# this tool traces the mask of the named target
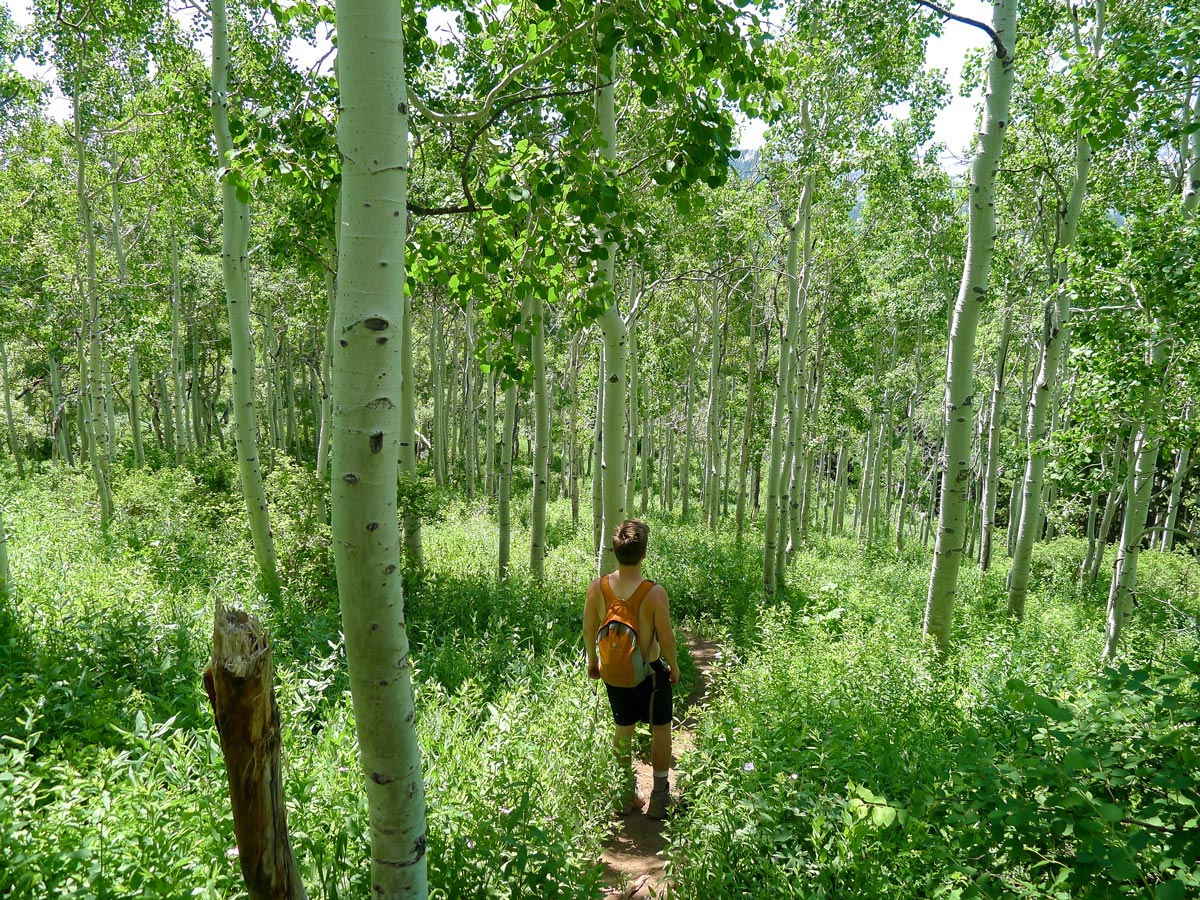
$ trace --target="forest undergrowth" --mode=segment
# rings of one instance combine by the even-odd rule
[[[1070,538],[1039,546],[1028,619],[1019,629],[1004,623],[1004,567],[982,576],[964,572],[954,654],[939,665],[919,639],[929,560],[921,547],[861,549],[849,539],[818,539],[794,556],[785,595],[763,603],[760,533],[740,539],[667,516],[647,515],[653,531],[647,576],[666,585],[680,627],[720,641],[724,650],[716,700],[698,719],[696,750],[681,759],[679,779],[687,804],[668,826],[671,880],[680,897],[1185,897],[1200,889],[1198,596],[1200,567],[1184,554],[1144,554],[1138,619],[1122,666],[1098,673],[1104,597],[1075,583],[1083,547]],[[100,533],[89,480],[50,466],[21,481],[0,477],[17,596],[0,611],[0,897],[243,897],[220,750],[199,676],[209,657],[213,599],[245,606],[263,618],[275,648],[291,835],[311,898],[366,898],[369,880],[367,827],[341,643],[331,552],[312,474],[280,460],[267,479],[285,592],[275,606],[258,599],[233,460],[209,455],[181,469],[127,471],[116,481],[117,516],[107,536]],[[503,586],[495,581],[496,523],[488,501],[434,493],[424,498],[426,570],[410,574],[407,597],[429,810],[431,890],[438,898],[600,896],[599,850],[611,826],[613,778],[607,705],[581,665],[578,610],[593,566],[589,515],[574,529],[564,500],[551,505],[545,580],[530,582],[521,499],[514,515],[514,572]]]

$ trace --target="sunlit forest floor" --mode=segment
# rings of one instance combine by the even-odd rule
[[[761,595],[761,533],[736,538],[731,521],[717,531],[648,512],[652,533],[646,575],[666,586],[679,627],[721,645],[712,702],[695,717],[695,748],[681,756],[677,780],[687,801],[665,828],[667,874],[679,898],[790,897],[1186,897],[1200,892],[1200,625],[1200,565],[1184,553],[1143,553],[1138,606],[1121,666],[1100,672],[1105,587],[1078,587],[1082,542],[1066,537],[1037,547],[1027,620],[1018,627],[1005,621],[1004,559],[985,575],[963,569],[951,656],[937,663],[919,637],[930,560],[919,544],[862,548],[853,539],[816,537],[790,561],[786,590],[769,603]],[[309,473],[280,460],[267,479],[285,595],[275,606],[258,599],[233,461],[208,456],[183,469],[125,472],[116,485],[117,516],[107,536],[100,531],[92,486],[84,476],[48,466],[19,483],[8,471],[0,482],[16,594],[0,612],[0,898],[243,898],[220,750],[199,675],[208,661],[214,599],[260,615],[274,643],[292,840],[310,898],[367,898],[369,873],[366,821],[341,644],[328,530],[318,519],[317,486]],[[408,613],[417,671],[418,715],[429,806],[431,886],[436,898],[599,898],[604,888],[601,849],[612,830],[615,784],[607,703],[582,666],[578,614],[593,565],[589,513],[575,529],[565,500],[551,505],[546,580],[535,586],[527,577],[527,497],[517,499],[513,576],[496,583],[497,526],[489,501],[439,493],[430,497],[423,573],[409,573]],[[684,659],[683,696],[695,684],[695,668]]]

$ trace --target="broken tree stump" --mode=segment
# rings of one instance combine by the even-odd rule
[[[226,609],[216,601],[212,661],[204,673],[204,683],[215,717],[227,773],[240,866],[251,900],[308,900],[289,843],[281,770],[281,724],[273,686],[273,663],[269,639],[258,619],[237,608]]]

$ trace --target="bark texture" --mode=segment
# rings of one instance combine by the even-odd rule
[[[204,684],[214,714],[226,767],[240,867],[251,900],[306,900],[306,895],[289,841],[282,780],[280,716],[273,686],[273,662],[269,638],[257,618],[237,609],[225,609],[218,600],[215,611],[212,661],[204,673]]]
[[[969,195],[968,242],[961,285],[951,320],[944,407],[945,438],[940,512],[922,632],[933,640],[939,655],[948,652],[958,576],[963,554],[968,492],[971,483],[970,456],[974,404],[973,360],[978,322],[986,298],[995,240],[995,183],[1006,132],[1015,67],[1012,52],[1015,43],[1017,0],[996,0],[993,9],[993,27],[1006,51],[993,50],[989,69],[984,121],[973,163]]]

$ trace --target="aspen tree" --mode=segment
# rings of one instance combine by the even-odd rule
[[[408,480],[407,488],[413,489],[417,477],[416,388],[413,358],[413,314],[411,294],[406,289],[403,293],[400,353],[401,378],[399,400],[400,412],[399,465],[401,477]],[[409,564],[421,568],[424,564],[421,514],[409,504],[404,510],[403,527],[403,542],[405,557]],[[331,313],[334,308],[331,297]]]
[[[811,204],[811,179],[805,178],[795,216],[789,228],[787,258],[788,284],[786,322],[781,334],[775,398],[771,427],[770,452],[768,463],[767,498],[764,513],[765,540],[764,545],[764,590],[769,597],[775,593],[778,580],[778,550],[782,541],[781,514],[784,504],[782,483],[786,470],[784,435],[793,351],[797,331],[799,283],[797,276],[801,241],[808,221]],[[802,121],[808,119],[808,100],[803,100],[801,106]]]
[[[1175,532],[1181,501],[1183,483],[1188,473],[1191,462],[1192,444],[1186,442],[1176,450],[1174,469],[1169,491],[1167,510],[1165,514],[1163,531],[1159,543],[1160,552],[1168,552],[1174,549]],[[1185,423],[1189,417],[1190,408],[1184,414]]]
[[[84,126],[80,97],[81,79],[77,71],[72,99],[73,133],[76,167],[76,193],[85,244],[85,276],[83,282],[86,306],[85,324],[87,336],[87,354],[85,359],[81,343],[81,378],[80,383],[81,439],[86,441],[88,454],[99,497],[102,528],[106,528],[112,517],[113,507],[108,455],[110,434],[105,422],[105,399],[97,270],[97,240],[93,223],[87,178]]]
[[[746,503],[747,481],[750,459],[750,443],[756,409],[755,401],[758,372],[755,343],[756,311],[752,299],[749,312],[750,323],[746,401],[744,410],[739,458],[738,490],[735,515],[737,535],[744,534]]]
[[[550,445],[550,399],[546,368],[544,317],[544,304],[537,289],[531,291],[527,305],[528,311],[527,320],[530,336],[530,350],[533,373],[533,407],[534,449],[532,463],[532,476],[533,484],[531,518],[530,569],[532,576],[539,580],[543,577],[546,548],[546,533]]]
[[[815,191],[815,178],[811,170],[805,177],[804,192],[810,199],[804,210],[804,220],[799,226],[801,242],[798,271],[790,268],[788,274],[789,286],[795,290],[796,328],[792,344],[795,355],[790,376],[794,398],[792,416],[793,423],[789,428],[792,462],[787,501],[788,541],[786,547],[786,558],[790,559],[798,546],[800,538],[800,508],[804,484],[807,480],[806,472],[810,366],[809,361],[809,287],[811,280],[813,241],[811,233],[811,216],[812,196]],[[789,266],[798,262],[789,255]]]
[[[1097,527],[1094,516],[1089,516],[1088,529],[1088,549],[1081,567],[1081,580],[1087,584],[1094,583],[1097,579],[1113,518],[1124,494],[1125,479],[1119,478],[1125,454],[1125,436],[1123,432],[1118,432],[1114,439],[1111,455],[1106,458],[1102,457],[1102,480],[1106,478],[1109,486],[1101,518],[1101,522]],[[1098,499],[1099,490],[1093,496]]]
[[[141,426],[141,395],[139,364],[137,348],[136,334],[130,334],[130,347],[127,360],[129,400],[128,408],[135,466],[140,467],[145,464],[145,458]],[[111,220],[112,236],[112,248],[116,263],[119,289],[123,292],[128,286],[128,277],[121,221],[121,208],[119,198],[119,182],[115,172],[111,186],[113,203]],[[132,320],[128,323],[132,327]]]
[[[171,385],[173,389],[170,400],[171,409],[163,411],[174,421],[182,422],[184,417],[185,373],[184,357],[180,335],[180,322],[181,292],[179,268],[179,252],[176,236],[171,234],[171,284],[170,307],[171,351]],[[172,437],[167,441],[174,453],[177,465],[183,465],[187,452],[192,449],[190,431],[181,428],[178,436],[171,427]],[[164,406],[169,402],[164,383],[161,393]]]
[[[933,640],[939,656],[947,654],[959,569],[961,564],[970,474],[970,447],[974,404],[973,361],[977,326],[986,297],[995,239],[995,178],[1003,148],[1015,70],[1014,57],[1017,10],[1017,0],[994,0],[992,26],[995,44],[989,65],[983,125],[972,166],[969,194],[968,244],[960,288],[951,320],[944,407],[944,442],[941,505],[922,632]]]
[[[580,336],[576,334],[571,338],[568,365],[568,393],[570,400],[570,410],[567,425],[567,463],[569,468],[568,483],[568,493],[570,501],[572,528],[578,528],[580,503],[579,488],[579,442],[578,438],[579,396],[578,376],[581,364],[580,355]]]
[[[1137,586],[1137,570],[1141,545],[1144,536],[1162,437],[1159,431],[1158,420],[1162,413],[1164,385],[1150,384],[1144,399],[1131,452],[1132,472],[1128,483],[1121,535],[1107,602],[1105,645],[1102,658],[1107,662],[1116,658],[1122,642],[1125,624],[1132,615],[1134,594]],[[1181,200],[1184,216],[1192,220],[1200,207],[1200,91],[1196,91],[1187,127],[1192,129]],[[1163,321],[1152,311],[1146,350],[1146,361],[1149,371],[1161,375],[1166,364],[1168,336]]]
[[[604,420],[605,370],[604,349],[602,343],[598,350],[598,379],[595,414],[593,422],[593,436],[590,457],[590,465],[593,530],[593,552],[598,554],[603,540],[603,490],[602,465]]]
[[[603,473],[601,541],[599,549],[598,574],[603,575],[616,570],[617,565],[610,538],[625,517],[625,487],[626,467],[625,418],[627,390],[628,324],[620,315],[615,298],[598,320],[604,347],[604,415],[601,464]],[[615,163],[617,152],[615,105],[616,48],[606,56],[600,55],[597,64],[596,112],[598,128],[598,150],[601,161],[609,167]],[[615,285],[615,247],[611,242],[605,244],[606,255],[599,267],[598,275],[611,286]]]
[[[12,407],[11,390],[9,375],[9,362],[4,338],[0,334],[0,379],[3,385],[5,412],[8,442],[18,477],[24,477],[24,465]]]
[[[2,507],[0,507],[0,602],[7,602],[14,594],[14,583],[10,567],[7,542],[8,544],[7,534],[5,526]]]
[[[640,376],[637,337],[638,331],[636,287],[639,268],[635,267],[630,277],[630,307],[631,311],[628,321],[628,410],[626,418],[627,438],[626,444],[625,507],[628,516],[634,514],[633,508],[638,466],[640,459],[638,455],[639,405]]]
[[[705,523],[715,527],[715,497],[719,492],[719,438],[720,425],[719,370],[722,351],[721,330],[721,314],[722,308],[719,284],[714,276],[709,326],[710,334],[710,361],[707,386],[708,392],[705,443],[705,463],[702,482],[702,505]]]
[[[518,398],[516,381],[510,380],[504,391],[504,404],[503,425],[501,431],[498,509],[499,553],[498,560],[498,578],[501,582],[507,578],[511,555],[511,490],[513,467],[513,447],[515,436],[516,407]]]
[[[255,354],[250,322],[250,283],[248,267],[249,207],[227,169],[232,163],[233,145],[229,122],[228,80],[231,69],[227,31],[225,0],[213,0],[211,14],[213,34],[212,45],[211,102],[218,158],[222,166],[222,266],[230,325],[232,398],[235,427],[235,444],[255,555],[264,591],[271,599],[279,599],[279,583],[267,501],[258,458],[255,397]]]
[[[1064,284],[1068,276],[1068,254],[1073,248],[1086,192],[1093,151],[1082,126],[1077,132],[1075,146],[1075,172],[1067,204],[1060,214],[1057,258],[1044,310],[1040,361],[1028,406],[1027,457],[1023,486],[1022,510],[1009,578],[1008,614],[1018,620],[1024,617],[1030,575],[1033,545],[1042,532],[1042,497],[1047,456],[1048,426],[1053,417],[1049,416],[1059,384],[1059,367],[1068,338],[1071,296]],[[1091,47],[1092,61],[1097,61],[1102,53],[1105,21],[1105,0],[1095,0],[1094,9],[1095,21]],[[1077,19],[1073,20],[1077,44],[1081,44]]]
[[[336,303],[336,251],[333,250],[331,264],[325,268],[323,281],[326,300],[326,315],[320,351],[320,383],[321,387],[320,426],[318,434],[315,471],[322,483],[328,480],[330,447],[332,431],[332,388],[331,379]],[[403,342],[407,357],[411,360],[411,331],[407,341]],[[413,375],[409,368],[404,372],[410,382]]]
[[[438,486],[445,486],[447,482],[447,474],[446,470],[448,457],[446,445],[447,435],[445,429],[445,400],[443,384],[445,361],[445,346],[442,311],[440,305],[435,301],[432,306],[433,327],[430,334],[431,387],[433,398],[432,448],[431,452],[435,477]]]
[[[679,464],[678,487],[681,505],[681,515],[684,520],[688,519],[690,508],[690,475],[693,440],[692,427],[692,419],[696,362],[695,351],[689,353],[688,373],[685,390],[684,421],[683,420],[684,438],[682,453],[682,459]],[[697,310],[696,322],[699,323],[699,315]],[[693,347],[699,345],[697,340]]]
[[[371,896],[380,900],[427,897],[425,796],[420,752],[414,722],[412,668],[404,614],[397,499],[402,371],[408,169],[408,104],[404,61],[403,12],[400,5],[379,0],[342,0],[337,4],[340,104],[338,143],[342,166],[342,196],[333,370],[332,531],[350,683],[371,827]]]
[[[990,567],[999,474],[999,450],[1006,363],[1012,328],[1013,309],[1010,305],[1005,311],[994,366],[993,381],[986,418],[987,424],[987,440],[984,461],[984,470],[981,478],[982,488],[980,520],[978,564],[981,571],[987,571]]]

